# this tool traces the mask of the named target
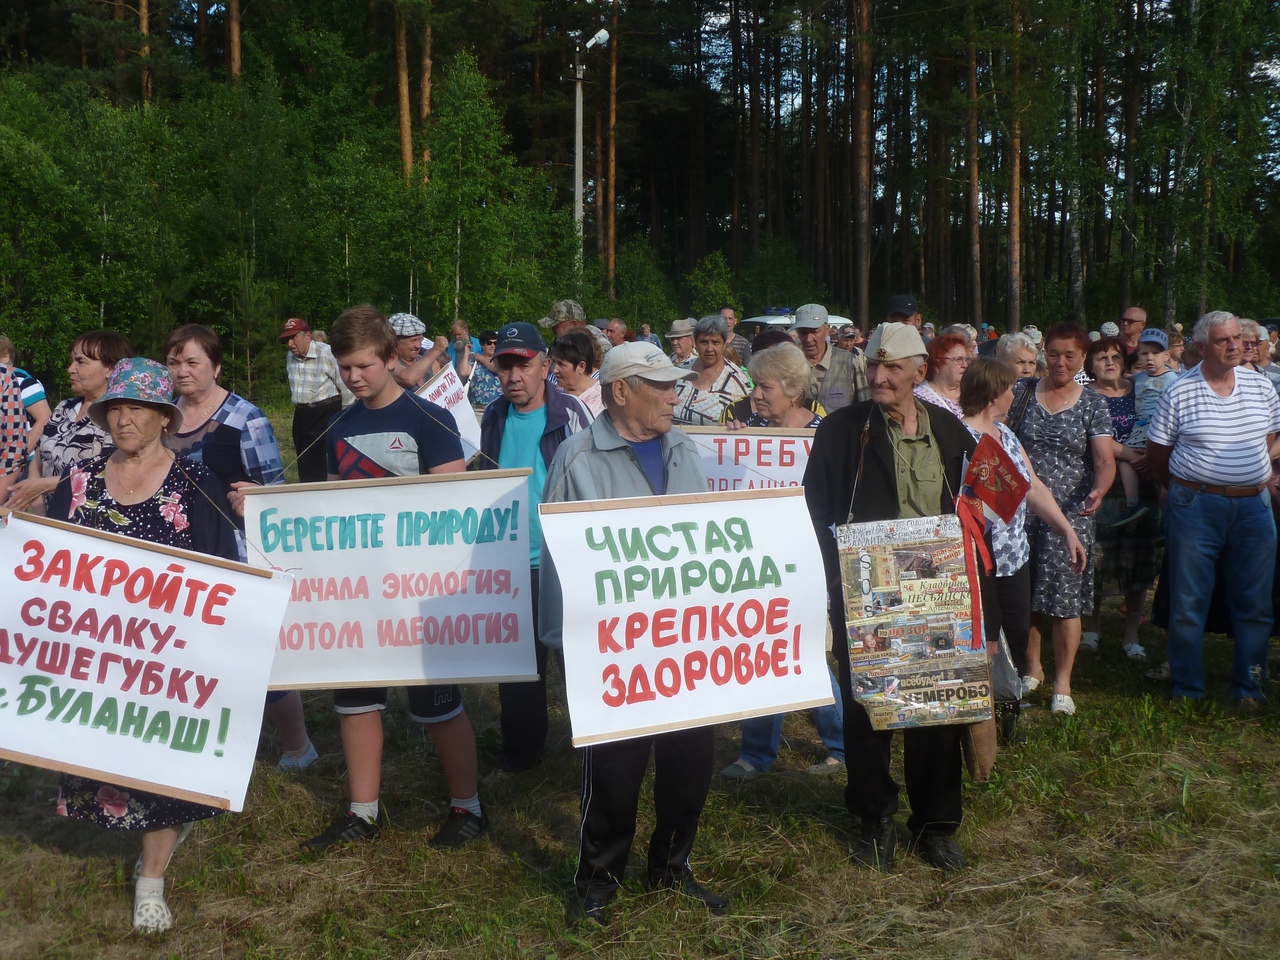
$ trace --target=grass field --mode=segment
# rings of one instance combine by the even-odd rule
[[[0,767],[0,958],[823,957],[1000,958],[1275,958],[1280,955],[1280,714],[1275,704],[1244,718],[1223,710],[1231,644],[1218,637],[1207,645],[1211,693],[1221,698],[1197,708],[1168,705],[1162,689],[1119,652],[1119,612],[1106,609],[1102,652],[1081,657],[1076,673],[1077,716],[1059,721],[1036,699],[1020,724],[1027,741],[1002,752],[990,783],[965,786],[966,819],[958,839],[972,861],[969,870],[947,877],[905,854],[892,875],[875,874],[847,858],[854,827],[843,807],[844,778],[823,781],[802,772],[824,752],[805,718],[789,717],[776,773],[744,784],[715,779],[692,860],[701,882],[733,898],[733,914],[717,919],[667,894],[646,892],[638,875],[653,810],[645,798],[629,884],[611,907],[609,928],[565,931],[564,908],[575,860],[579,765],[571,746],[561,678],[553,668],[554,711],[547,761],[534,772],[513,776],[496,773],[496,688],[468,687],[468,705],[481,742],[482,797],[491,815],[492,833],[463,851],[439,853],[425,843],[445,814],[447,790],[429,746],[396,700],[388,716],[383,798],[394,822],[379,840],[316,857],[300,855],[297,844],[327,824],[346,797],[337,727],[324,694],[306,694],[310,727],[323,760],[297,779],[275,773],[276,744],[264,736],[245,813],[201,822],[168,871],[174,930],[150,939],[132,933],[129,875],[138,839],[53,817],[56,774],[10,765]],[[717,770],[737,756],[737,726],[717,730]],[[1144,626],[1142,638],[1157,662],[1163,651],[1159,630]]]

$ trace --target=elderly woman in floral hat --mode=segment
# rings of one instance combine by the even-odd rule
[[[183,415],[173,401],[173,384],[166,366],[144,358],[128,358],[114,366],[105,394],[93,404],[88,416],[111,435],[112,452],[76,464],[60,479],[49,504],[49,517],[158,544],[210,554],[232,560],[238,557],[233,528],[216,506],[225,496],[219,483],[206,468],[166,448],[163,435],[181,425]],[[57,806],[60,815],[92,820],[109,829],[140,830],[143,850],[135,867],[134,929],[157,933],[171,927],[172,917],[164,897],[164,872],[177,845],[190,831],[194,821],[218,815],[219,809],[66,774],[62,779]]]

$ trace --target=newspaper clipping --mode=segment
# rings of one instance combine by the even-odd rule
[[[836,529],[843,581],[853,694],[866,709],[877,731],[932,725],[978,722],[992,717],[993,703],[989,666],[980,623],[976,624],[960,520],[953,515],[844,525]]]

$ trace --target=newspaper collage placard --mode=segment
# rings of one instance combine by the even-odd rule
[[[873,727],[878,730],[981,721],[992,717],[993,704],[989,665],[979,623],[975,625],[973,602],[960,521],[955,515],[845,525],[836,529],[843,581],[853,694],[868,712]]]

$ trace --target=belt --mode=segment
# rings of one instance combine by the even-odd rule
[[[1194,490],[1198,492],[1231,498],[1240,498],[1256,496],[1266,488],[1264,484],[1240,486],[1224,486],[1194,482],[1170,476],[1171,482]]]
[[[311,403],[300,403],[294,405],[301,409],[312,409],[331,405],[335,403],[340,403],[340,397],[336,394],[335,396]]]

